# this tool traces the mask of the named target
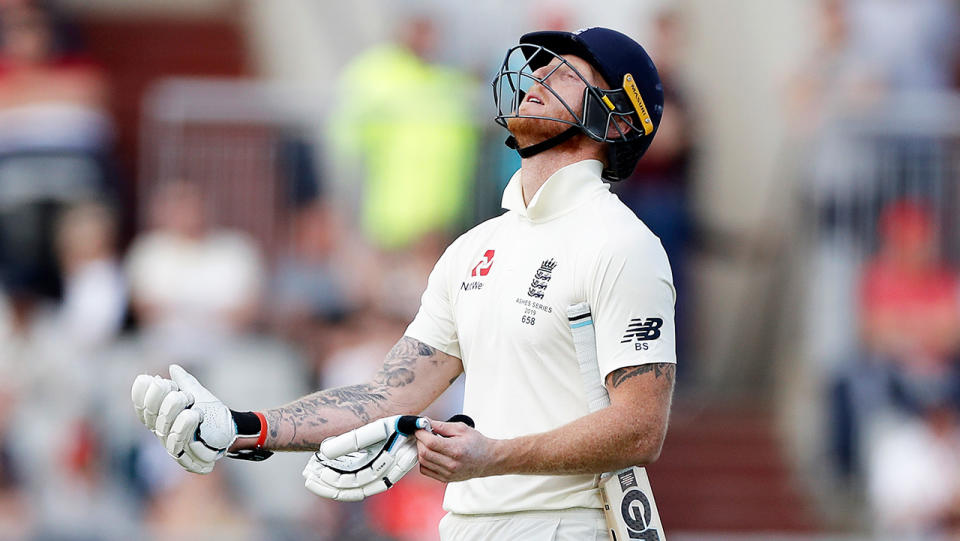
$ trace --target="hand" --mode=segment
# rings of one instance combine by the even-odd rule
[[[443,482],[459,481],[473,478],[497,475],[495,450],[497,441],[486,437],[478,431],[464,423],[456,422],[442,422],[430,420],[432,431],[420,430],[415,433],[421,472],[425,475]]]
[[[416,440],[411,437],[412,433],[429,426],[426,419],[414,416],[393,416],[380,419],[356,429],[322,441],[320,451],[312,456],[303,472],[306,488],[317,495],[339,501],[360,501],[367,497],[384,491],[391,487],[417,463]]]
[[[222,457],[237,438],[237,429],[230,410],[191,375],[178,365],[171,365],[169,369],[171,380],[157,376],[141,375],[135,379],[132,389],[134,407],[141,422],[159,438],[170,455],[183,467],[190,472],[204,474],[211,472],[215,462]]]

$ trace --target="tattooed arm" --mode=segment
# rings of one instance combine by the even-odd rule
[[[666,431],[674,384],[675,365],[671,363],[655,363],[617,369],[608,375],[606,383],[611,402],[610,406],[550,431],[506,440],[494,440],[458,423],[434,423],[434,432],[445,437],[418,431],[421,471],[427,475],[443,481],[454,481],[483,476],[511,474],[559,474],[600,473],[653,462],[658,458]]]
[[[418,414],[437,398],[456,378],[463,370],[460,359],[441,352],[415,339],[405,336],[389,352],[382,367],[370,382],[320,391],[304,397],[282,407],[264,412],[267,422],[268,434],[264,445],[266,449],[290,451],[316,450],[324,438],[354,429],[375,419],[396,414]],[[255,439],[238,440],[233,449],[253,448]]]

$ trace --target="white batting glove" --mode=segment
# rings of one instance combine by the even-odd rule
[[[189,472],[204,474],[211,472],[215,462],[222,457],[237,438],[237,429],[231,411],[191,375],[178,365],[170,365],[170,380],[158,376],[140,375],[135,379],[132,389],[132,398],[137,415],[141,422],[159,438],[170,455]]]
[[[319,451],[312,456],[303,472],[306,488],[319,496],[340,501],[359,501],[369,496],[380,493],[390,488],[415,466],[418,459],[416,438],[412,436],[416,430],[431,430],[429,420],[420,416],[404,415],[383,418],[341,435],[324,440]],[[447,422],[462,422],[473,428],[474,421],[466,415],[458,414],[450,418]]]
[[[417,462],[417,447],[413,432],[418,429],[429,429],[429,422],[425,418],[407,415],[383,418],[341,435],[324,440],[319,451],[311,457],[303,473],[306,480],[305,487],[316,495],[339,501],[359,501],[369,496],[385,491],[402,478]]]

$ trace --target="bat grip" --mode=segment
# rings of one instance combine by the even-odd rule
[[[423,417],[412,415],[402,415],[397,421],[397,431],[407,436],[412,435],[415,431],[424,427],[423,425],[426,421]],[[475,429],[475,424],[471,417],[464,414],[456,414],[447,420],[447,422],[461,422]]]
[[[468,416],[464,414],[456,414],[449,418],[447,422],[459,422],[463,423],[472,428],[475,428],[475,424],[473,420]]]
[[[402,415],[397,421],[397,431],[407,436],[411,435],[421,427],[418,424],[419,416],[411,415]]]

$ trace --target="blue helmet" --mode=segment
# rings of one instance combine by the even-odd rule
[[[496,121],[506,128],[509,118],[541,118],[569,124],[570,128],[558,135],[526,148],[517,148],[515,140],[508,138],[508,144],[517,150],[524,158],[551,148],[580,133],[600,142],[608,143],[608,163],[602,174],[603,178],[614,181],[628,177],[652,141],[661,120],[663,108],[663,88],[653,62],[642,47],[626,35],[606,28],[594,27],[573,32],[545,31],[528,33],[522,36],[518,45],[509,49],[499,72],[493,82],[495,102],[498,108]],[[577,112],[551,88],[547,80],[554,70],[541,77],[534,76],[533,72],[557,58],[579,75],[586,85],[582,108]],[[519,106],[527,90],[535,83],[541,85],[553,94],[569,112],[574,120],[518,114]],[[603,78],[610,90],[590,85],[587,79],[561,57],[566,54],[572,54],[588,62]]]

